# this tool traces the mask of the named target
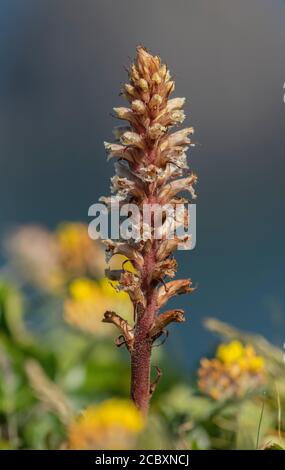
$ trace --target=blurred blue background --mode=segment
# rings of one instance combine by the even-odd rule
[[[62,220],[82,220],[88,222],[87,212],[90,205],[109,192],[109,179],[113,172],[112,163],[106,164],[103,141],[112,139],[111,131],[116,122],[110,115],[113,106],[123,104],[119,94],[121,84],[127,79],[123,66],[128,66],[138,44],[143,44],[167,62],[175,77],[177,96],[187,96],[187,123],[194,126],[199,144],[190,155],[191,166],[199,176],[197,208],[197,246],[193,252],[179,252],[178,258],[182,275],[191,276],[198,289],[194,295],[175,300],[175,305],[186,309],[189,320],[185,327],[173,327],[168,343],[168,351],[176,363],[191,368],[202,354],[213,347],[215,339],[202,328],[203,317],[214,316],[245,329],[263,334],[282,347],[285,340],[284,301],[285,257],[284,242],[285,106],[283,99],[285,76],[285,5],[283,0],[161,0],[140,2],[135,0],[1,0],[0,11],[0,193],[1,209],[0,214],[1,236],[13,225],[35,222],[53,227]]]

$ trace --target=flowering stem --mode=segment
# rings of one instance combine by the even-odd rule
[[[169,98],[175,86],[166,65],[162,63],[159,57],[152,55],[139,45],[135,63],[131,65],[129,73],[130,83],[124,84],[123,93],[130,104],[130,108],[122,107],[114,108],[118,118],[126,122],[127,126],[116,128],[115,133],[117,142],[104,144],[110,158],[118,158],[115,166],[116,174],[112,179],[111,189],[114,195],[100,200],[111,209],[113,201],[125,206],[131,212],[129,205],[136,206],[139,212],[130,217],[131,226],[135,229],[131,238],[124,238],[122,234],[119,241],[105,240],[109,260],[113,255],[120,254],[130,260],[133,266],[133,271],[126,270],[123,262],[121,270],[106,270],[110,279],[118,282],[118,289],[128,293],[133,305],[134,315],[134,326],[129,325],[117,312],[106,312],[103,321],[114,324],[122,332],[116,342],[117,346],[125,345],[130,353],[131,359],[131,397],[138,408],[146,415],[148,411],[150,398],[162,373],[157,367],[157,379],[150,384],[151,353],[153,342],[165,332],[165,328],[172,322],[184,322],[184,311],[176,309],[157,314],[172,296],[192,292],[191,279],[173,280],[165,283],[165,278],[174,278],[178,264],[171,254],[178,246],[189,241],[189,236],[171,236],[171,229],[174,223],[173,217],[164,211],[156,234],[155,225],[157,221],[153,212],[153,207],[175,207],[182,204],[183,209],[188,200],[177,195],[183,191],[190,193],[192,199],[195,198],[194,186],[197,178],[189,169],[185,153],[189,145],[193,145],[189,136],[194,133],[191,127],[174,132],[170,130],[183,122],[185,116],[183,110],[184,98]],[[188,217],[184,212],[175,222],[182,227],[186,224]],[[149,217],[140,224],[141,216],[145,216],[145,210]]]

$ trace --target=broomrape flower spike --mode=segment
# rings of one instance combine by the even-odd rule
[[[136,205],[142,214],[146,207],[172,205],[191,202],[177,195],[181,192],[187,192],[193,200],[196,196],[193,187],[198,177],[189,171],[185,153],[189,146],[194,146],[190,138],[193,133],[192,126],[182,130],[172,130],[186,118],[182,109],[185,98],[169,98],[174,89],[174,84],[166,65],[162,64],[160,58],[152,55],[142,46],[138,46],[136,59],[129,71],[129,83],[123,86],[123,94],[129,103],[129,107],[114,107],[117,118],[126,122],[125,126],[116,128],[114,134],[117,139],[115,143],[104,143],[109,158],[117,158],[115,166],[116,176],[112,178],[112,198],[100,198],[108,207],[111,200]],[[131,361],[131,396],[135,404],[145,415],[148,411],[150,399],[161,373],[157,367],[157,377],[152,384],[150,380],[150,369],[151,353],[154,341],[165,332],[165,328],[172,322],[185,322],[183,310],[170,310],[159,314],[159,310],[175,295],[193,292],[191,280],[187,279],[166,282],[166,278],[174,278],[177,268],[177,263],[172,257],[173,251],[183,242],[187,243],[187,237],[168,239],[163,228],[171,225],[171,217],[167,213],[161,223],[162,229],[160,238],[155,237],[152,225],[153,215],[150,208],[150,223],[147,237],[139,237],[126,240],[105,240],[108,260],[114,255],[125,255],[132,263],[133,269],[129,269],[124,265],[118,270],[107,269],[108,278],[117,282],[117,290],[127,292],[133,305],[134,325],[130,325],[116,312],[106,311],[103,322],[112,323],[120,330],[117,346],[125,345],[130,353]],[[181,219],[181,224],[185,225],[187,217]]]

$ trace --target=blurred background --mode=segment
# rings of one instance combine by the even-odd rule
[[[0,8],[0,202],[0,235],[3,241],[1,256],[3,278],[13,279],[17,289],[25,289],[28,326],[39,331],[48,331],[45,314],[39,315],[36,306],[46,305],[46,298],[39,301],[24,282],[18,265],[12,277],[10,264],[22,253],[18,246],[33,246],[35,238],[44,247],[59,243],[54,238],[67,240],[57,232],[62,221],[81,221],[88,225],[88,207],[109,192],[109,179],[113,172],[112,163],[106,162],[103,140],[112,140],[112,129],[117,122],[110,114],[113,107],[124,103],[118,93],[127,76],[124,69],[131,63],[137,44],[143,44],[167,63],[176,81],[176,96],[186,96],[187,123],[195,127],[195,138],[199,143],[189,156],[192,168],[199,176],[197,207],[197,245],[193,252],[181,252],[177,254],[181,275],[192,277],[198,288],[194,295],[175,300],[175,306],[186,309],[188,320],[185,326],[173,326],[165,347],[165,358],[186,376],[196,368],[202,355],[213,353],[217,339],[202,327],[205,317],[214,317],[232,324],[238,328],[263,335],[281,350],[285,341],[284,292],[285,259],[284,240],[285,105],[283,100],[285,76],[285,5],[283,0],[238,0],[161,0],[140,2],[128,0],[45,0],[2,0]],[[33,238],[15,239],[11,236],[21,226],[30,224],[45,227],[47,232],[33,232]],[[102,278],[93,266],[78,271],[96,281]],[[59,265],[62,278],[56,287],[70,280],[70,267]],[[62,308],[49,305],[55,318]],[[43,265],[44,250],[38,250]],[[36,273],[37,288],[41,277]]]

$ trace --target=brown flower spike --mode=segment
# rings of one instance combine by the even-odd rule
[[[116,174],[112,179],[112,197],[102,199],[108,207],[114,201],[136,204],[142,213],[144,208],[152,204],[160,205],[186,203],[187,199],[177,196],[181,191],[190,193],[191,197],[195,199],[194,184],[198,178],[189,170],[185,153],[191,143],[189,136],[193,134],[193,127],[171,132],[171,129],[182,123],[185,117],[183,110],[184,98],[169,98],[175,86],[166,65],[161,63],[160,57],[151,55],[144,47],[139,46],[135,63],[131,67],[129,73],[129,83],[124,85],[123,92],[129,103],[129,107],[118,107],[113,109],[119,119],[126,121],[126,125],[115,129],[116,143],[104,143],[110,159],[117,156],[115,166]],[[192,292],[191,279],[165,281],[166,278],[174,278],[178,263],[172,258],[172,253],[182,241],[177,238],[167,239],[162,230],[160,240],[153,236],[153,226],[151,222],[147,236],[136,239],[114,241],[110,240],[105,241],[109,258],[115,254],[125,255],[133,264],[136,272],[130,272],[122,266],[121,270],[107,272],[110,279],[119,281],[119,288],[127,292],[134,306],[134,327],[129,326],[116,312],[106,312],[104,321],[108,323],[113,322],[120,330],[121,334],[117,341],[118,346],[125,344],[131,356],[131,396],[136,405],[145,415],[148,411],[149,401],[161,372],[157,369],[158,377],[151,385],[150,380],[150,364],[153,342],[165,332],[165,328],[172,322],[184,322],[184,314],[183,310],[169,310],[159,315],[159,310],[175,295]],[[166,214],[161,224],[162,229],[170,222]],[[153,220],[151,212],[149,220]],[[187,242],[187,236],[182,240]]]

